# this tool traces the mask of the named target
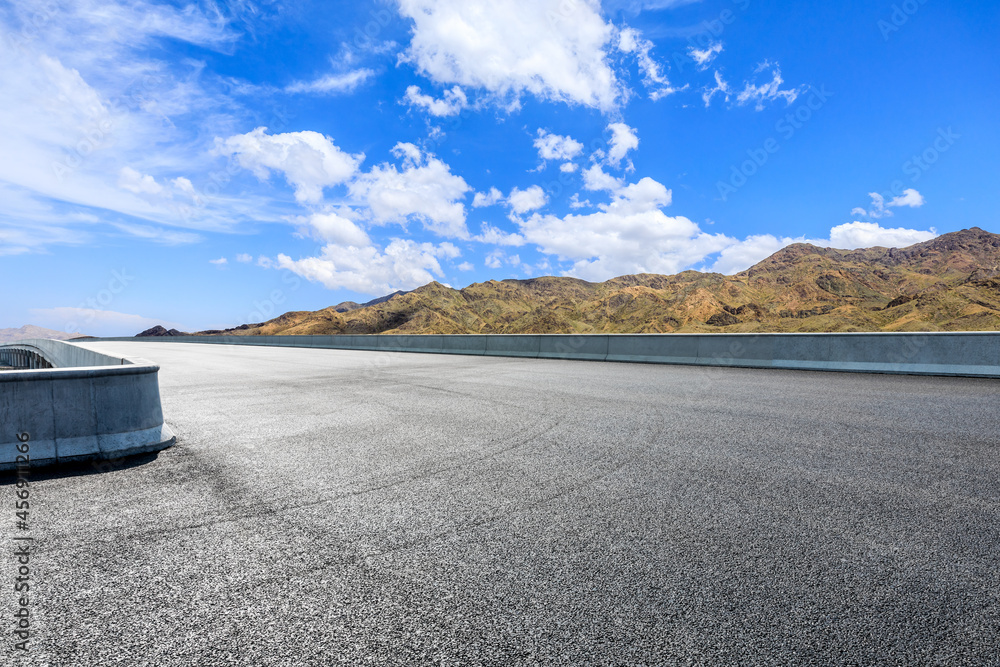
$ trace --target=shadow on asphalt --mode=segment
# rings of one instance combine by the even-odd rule
[[[47,480],[103,474],[110,472],[126,470],[139,467],[153,462],[159,457],[159,451],[120,458],[98,461],[74,462],[53,465],[42,468],[30,468],[29,478],[33,483]],[[12,485],[17,481],[18,475],[16,470],[0,471],[0,486]]]

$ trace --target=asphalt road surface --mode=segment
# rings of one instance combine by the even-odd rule
[[[65,665],[317,665],[420,664],[462,665],[881,664],[1000,665],[1000,381],[319,350],[144,343],[93,343],[92,348],[159,362],[164,413],[180,440],[172,449],[98,470],[89,466],[33,475],[32,634],[29,653],[15,663]],[[12,652],[14,558],[8,557],[1,596],[5,631],[0,663]],[[5,535],[13,536],[13,489],[4,477],[0,503],[11,513]]]

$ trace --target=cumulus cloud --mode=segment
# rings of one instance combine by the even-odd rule
[[[935,229],[925,231],[902,228],[884,228],[876,223],[866,222],[852,222],[840,225],[832,229],[830,235],[830,246],[835,248],[850,249],[879,246],[888,247],[904,247],[933,239],[938,235]]]
[[[473,240],[485,244],[511,246],[521,246],[525,244],[525,239],[522,235],[515,233],[509,233],[492,226],[487,223],[483,223],[481,233],[473,238]]]
[[[578,156],[583,151],[584,145],[568,136],[557,135],[540,128],[534,141],[534,145],[538,152],[540,158],[545,161],[550,160],[568,161]]]
[[[573,266],[566,274],[588,279],[604,280],[617,275],[646,272],[674,273],[726,247],[732,241],[721,235],[704,234],[695,223],[682,216],[672,217],[665,214],[661,209],[671,204],[671,192],[664,185],[648,177],[627,186],[609,177],[597,175],[594,180],[607,181],[601,189],[610,191],[610,203],[598,204],[598,211],[590,214],[560,216],[535,214],[527,219],[517,221],[521,234],[527,242],[537,245],[543,253],[556,255],[563,261],[573,261]],[[602,174],[596,165],[586,172]]]
[[[456,115],[468,106],[468,99],[461,87],[457,86],[445,91],[441,99],[436,99],[429,95],[423,94],[418,86],[412,85],[407,88],[405,100],[412,106],[423,109],[432,116],[443,117]]]
[[[357,88],[373,76],[375,72],[371,69],[363,68],[339,74],[328,74],[311,81],[301,81],[293,83],[286,87],[285,91],[291,93],[314,93],[328,95],[351,92]]]
[[[622,181],[604,172],[600,164],[595,164],[583,171],[584,188],[591,191],[608,191],[613,192],[622,187]]]
[[[630,127],[624,123],[617,122],[609,125],[608,130],[612,132],[608,154],[608,159],[609,163],[618,166],[630,151],[638,148],[639,140],[635,129]]]
[[[489,191],[485,193],[481,192],[476,193],[472,204],[474,208],[479,208],[492,206],[504,200],[502,192],[495,187],[491,187]]]
[[[534,185],[524,190],[514,187],[507,200],[508,204],[513,212],[518,215],[542,208],[547,204],[548,199],[543,189],[539,185]]]
[[[317,132],[307,131],[268,135],[266,127],[259,127],[249,133],[216,140],[216,153],[223,155],[234,155],[241,167],[251,170],[261,181],[268,179],[272,170],[282,172],[289,184],[294,187],[296,199],[300,202],[316,203],[322,200],[324,188],[342,184],[353,178],[365,157],[363,153],[352,155],[343,151],[333,143],[332,139]]]
[[[252,255],[245,253],[241,253],[236,256],[236,261],[242,263],[252,263],[253,259]]]
[[[353,197],[366,202],[373,221],[378,224],[393,223],[405,224],[409,219],[419,220],[428,229],[441,236],[468,239],[465,208],[462,202],[470,188],[462,177],[452,174],[449,166],[432,155],[424,153],[412,143],[398,143],[393,150],[394,155],[403,161],[402,170],[389,163],[376,166],[368,173],[360,176],[348,186]]]
[[[364,247],[371,244],[368,234],[354,222],[348,218],[335,212],[313,214],[307,218],[298,220],[311,231],[311,235],[325,242],[347,247]]]
[[[224,257],[221,258],[209,260],[209,264],[210,263],[217,266],[223,266],[228,264],[228,259]]]
[[[284,254],[279,254],[271,265],[277,268],[286,269],[308,280],[318,283],[331,290],[346,289],[369,295],[380,295],[399,290],[409,290],[426,284],[443,275],[439,260],[457,258],[460,253],[453,244],[418,243],[408,239],[393,239],[383,250],[372,244],[361,248],[333,243],[324,246],[319,256],[295,260]]]
[[[616,107],[622,94],[621,86],[608,61],[608,48],[615,33],[614,27],[603,19],[599,0],[581,0],[571,3],[560,0],[511,0],[503,3],[490,0],[398,0],[400,14],[413,21],[411,42],[403,58],[435,83],[484,90],[499,99],[516,104],[519,97],[526,93],[545,100],[579,104],[607,111]]]
[[[904,207],[919,208],[925,204],[925,198],[916,190],[911,188],[904,190],[903,194],[895,197],[889,202],[888,206],[893,207]]]
[[[638,183],[619,188],[609,204],[601,204],[599,212],[583,215],[571,214],[563,217],[536,214],[519,223],[521,232],[528,242],[536,244],[543,253],[557,255],[561,261],[573,261],[572,267],[566,274],[590,280],[603,280],[620,275],[636,273],[675,273],[726,247],[731,241],[722,235],[709,235],[701,231],[695,223],[683,216],[670,217],[660,209],[670,202],[669,190],[652,179],[644,178]]]

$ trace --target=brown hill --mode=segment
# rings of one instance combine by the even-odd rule
[[[216,333],[236,335],[391,333],[604,333],[1000,330],[1000,236],[975,228],[949,234],[904,249],[873,248],[849,251],[798,244],[788,246],[748,270],[733,276],[688,271],[671,276],[645,274],[619,277],[600,284],[564,277],[490,281],[455,290],[434,282],[408,293],[394,295],[390,299],[346,311],[341,305],[314,312],[290,312],[268,322]]]
[[[160,325],[157,325],[136,335],[135,337],[163,337],[186,336],[190,334],[174,329],[167,330],[166,328]]]
[[[86,336],[78,333],[70,333],[53,330],[29,324],[18,328],[10,328],[0,329],[0,344],[15,342],[23,340],[32,339],[69,340]]]

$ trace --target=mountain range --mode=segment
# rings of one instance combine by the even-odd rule
[[[647,274],[623,276],[599,284],[569,277],[546,277],[524,280],[487,281],[456,290],[435,281],[407,293],[399,292],[365,304],[345,303],[314,312],[289,312],[265,323],[243,325],[226,331],[205,331],[203,335],[296,335],[309,334],[624,333],[719,332],[950,331],[1000,330],[1000,236],[974,227],[902,249],[878,247],[854,250],[840,250],[804,244],[791,244],[747,270],[732,276],[689,271],[670,276]]]
[[[53,330],[29,324],[18,328],[8,328],[0,329],[0,344],[4,344],[29,339],[39,339],[68,340],[83,337],[80,333],[70,333]]]

